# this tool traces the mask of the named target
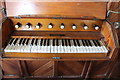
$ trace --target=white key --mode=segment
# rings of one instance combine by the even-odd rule
[[[71,53],[74,53],[75,52],[74,47],[73,41],[71,40],[70,39],[71,47],[70,45]]]
[[[53,47],[54,48],[52,44],[53,44],[53,40],[50,40],[50,44],[51,48],[50,46],[50,52],[53,53],[54,53]]]
[[[92,40],[90,40],[90,41],[92,45],[92,53],[96,53],[97,51],[97,49],[94,44]]]
[[[72,52],[71,51],[71,48],[69,44],[69,41],[67,39],[67,45],[68,43],[67,48],[68,53]]]

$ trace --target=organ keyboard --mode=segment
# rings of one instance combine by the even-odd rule
[[[13,23],[13,26],[15,31],[14,32],[6,44],[6,45],[4,48],[4,52],[3,56],[6,57],[25,57],[44,58],[51,58],[55,57],[66,58],[81,58],[79,57],[86,58],[104,58],[112,54],[112,48],[114,40],[112,38],[111,32],[108,26],[109,26],[107,23],[103,22],[100,20],[91,20],[71,19],[41,19],[35,18],[31,19],[27,18],[19,18],[21,19],[10,18]]]
[[[92,20],[68,19],[33,19],[25,18],[19,19],[11,18],[11,21],[13,21],[13,26],[15,31],[12,35],[5,47],[3,56],[8,57],[39,57],[37,58],[46,57],[50,57],[48,58],[55,57],[68,58],[73,57],[71,58],[90,57],[96,57],[103,58],[110,54],[111,50],[111,40],[107,40],[112,38],[108,38],[105,36],[111,37],[109,29],[105,26],[109,26],[105,23],[104,23],[100,20]],[[107,35],[106,33],[107,31]]]
[[[40,39],[36,38],[35,40],[35,38],[31,39],[27,38],[29,39],[25,38],[12,38],[5,49],[5,52],[26,52],[35,53],[33,52],[38,53],[107,53],[108,51],[107,49],[100,40],[86,40],[70,39]]]

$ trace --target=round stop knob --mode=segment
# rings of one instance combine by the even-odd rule
[[[53,28],[53,24],[51,22],[48,26],[49,29]]]
[[[65,28],[65,25],[62,23],[61,22],[60,28],[63,29]]]
[[[25,27],[27,28],[31,28],[32,24],[31,26],[31,23],[27,23]]]
[[[76,29],[78,27],[74,24],[72,24],[72,29]]]

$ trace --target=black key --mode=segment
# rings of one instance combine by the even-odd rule
[[[99,46],[97,42],[95,41],[97,40],[94,40],[97,45],[98,46]]]
[[[49,45],[50,41],[48,38],[47,45],[48,47],[50,44]]]
[[[42,45],[43,39],[41,39],[40,44],[41,47]]]
[[[14,39],[13,37],[9,42],[10,43],[7,43],[11,45]]]
[[[42,45],[46,46],[46,39],[44,39],[44,44]]]
[[[90,41],[91,40],[87,40],[90,46],[92,46],[92,45]]]
[[[23,39],[20,45],[24,45],[23,44],[24,39]]]
[[[64,46],[64,40],[62,38],[62,46]]]
[[[86,43],[85,45],[84,40],[82,40],[83,46],[86,46]]]
[[[19,42],[19,45],[21,45],[23,40],[23,38],[21,38]]]
[[[79,46],[80,46],[80,42],[79,44],[78,38],[76,41],[78,45]]]
[[[53,43],[52,43],[54,47],[55,45],[55,39],[53,39]]]
[[[35,39],[33,38],[31,42],[31,45],[33,45]]]
[[[38,43],[38,39],[36,39],[35,44],[36,46]]]
[[[25,38],[22,42],[22,45],[24,45],[26,40]]]
[[[26,43],[25,43],[27,46],[30,39],[27,39]]]
[[[98,46],[102,46],[101,45],[97,39],[96,41],[98,45]]]
[[[97,46],[98,46],[96,42],[95,41],[94,39],[93,42],[96,47]]]
[[[68,39],[68,43],[70,47],[71,46],[70,39]]]
[[[102,42],[99,40],[98,41],[101,47],[102,46],[103,46]]]
[[[59,46],[59,43],[57,38],[56,41],[56,45]]]
[[[46,47],[48,43],[48,39],[46,39]]]
[[[88,45],[89,47],[89,44],[85,39],[84,41],[87,47]]]
[[[15,45],[18,39],[17,37],[16,39],[13,43],[13,45]]]
[[[65,38],[64,42],[65,40],[65,46],[68,46],[67,40]]]
[[[74,46],[78,46],[77,45],[74,39],[73,38],[73,42]]]

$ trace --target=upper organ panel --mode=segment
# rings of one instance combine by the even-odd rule
[[[6,2],[6,8],[8,17],[9,16],[27,15],[35,15],[42,16],[40,15],[45,16],[52,16],[50,15],[65,17],[78,17],[76,18],[88,16],[90,17],[94,17],[100,19],[105,19],[106,13],[106,8],[107,2],[99,2],[96,0],[95,2],[95,0],[91,2],[34,2],[24,1],[18,2],[20,1],[16,2]]]

